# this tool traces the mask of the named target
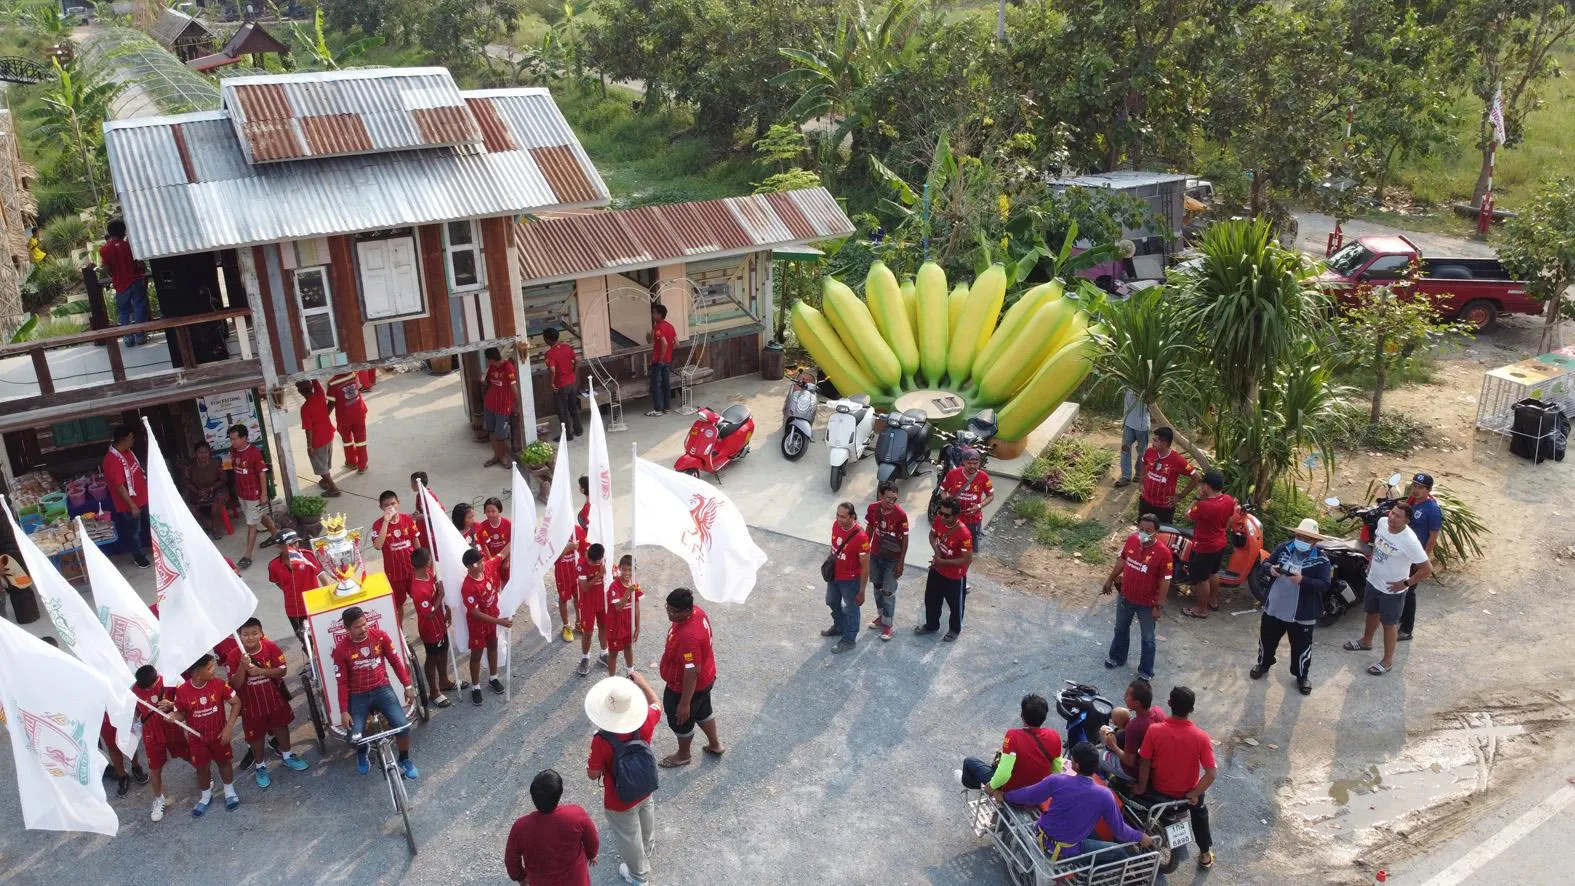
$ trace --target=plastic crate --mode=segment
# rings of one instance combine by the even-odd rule
[[[1528,399],[1534,399],[1558,407],[1567,415],[1575,415],[1575,372],[1555,364],[1532,358],[1485,372],[1479,404],[1477,428],[1511,437],[1515,404]]]

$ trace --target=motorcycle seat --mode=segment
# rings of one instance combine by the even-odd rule
[[[848,396],[848,400],[861,406],[868,407],[871,403],[871,399],[869,395],[864,393],[858,393]]]
[[[968,429],[973,432],[982,440],[987,440],[994,437],[998,430],[998,423],[995,416],[994,410],[987,409],[975,415],[968,423]]]
[[[718,432],[719,438],[725,438],[735,431],[743,424],[749,421],[752,416],[750,409],[744,404],[735,404],[724,411],[718,426]]]
[[[1337,552],[1350,552],[1360,554],[1364,556],[1368,554],[1368,548],[1359,539],[1351,538],[1330,538],[1319,542],[1319,548],[1326,553]]]

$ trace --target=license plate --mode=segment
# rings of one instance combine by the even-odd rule
[[[1167,825],[1165,833],[1167,843],[1172,849],[1191,844],[1194,840],[1189,818]]]

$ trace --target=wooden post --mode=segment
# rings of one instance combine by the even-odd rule
[[[126,380],[126,375],[120,338],[117,336],[101,342],[107,349],[107,354],[112,373],[112,377],[115,382],[122,382]]]
[[[277,455],[275,462],[281,467],[280,486],[287,508],[295,496],[296,474],[287,429],[287,417],[283,410],[274,410],[271,394],[280,384],[273,357],[267,322],[259,321],[251,324],[256,333],[257,353],[265,383],[264,389],[260,392],[259,407],[267,416],[265,433],[271,433]],[[254,251],[250,249],[242,248],[236,250],[237,261],[247,304],[252,306],[253,316],[266,315],[274,307],[262,297]]]
[[[89,317],[89,329],[94,330],[106,329],[110,327],[107,310],[104,299],[105,291],[98,278],[96,266],[90,262],[80,269],[90,308]]]
[[[194,369],[198,365],[191,339],[189,326],[181,326],[173,330],[176,336],[178,350],[181,360],[182,367],[186,369]]]
[[[41,347],[30,350],[30,355],[34,368],[36,381],[41,395],[51,395],[55,393],[55,389],[52,379],[45,350]]]

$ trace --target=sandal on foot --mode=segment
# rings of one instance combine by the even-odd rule
[[[484,463],[484,467],[490,467],[500,465],[501,461],[495,457],[488,460]]]
[[[1211,602],[1208,606],[1209,611],[1219,611],[1220,606],[1218,602]]]
[[[702,750],[706,753],[720,758],[726,751],[725,747],[714,749],[708,746],[703,746]]]
[[[1377,676],[1382,676],[1386,674],[1392,669],[1392,665],[1386,666],[1381,663],[1377,663],[1368,667],[1367,671],[1370,675]]]
[[[1396,639],[1398,641],[1408,641],[1412,640],[1412,632],[1397,632]]]
[[[1211,868],[1214,862],[1214,853],[1210,850],[1199,855],[1197,864],[1200,869],[1206,869]]]
[[[1181,611],[1183,615],[1187,617],[1201,620],[1205,620],[1209,617],[1207,613],[1200,611],[1194,607],[1187,607]]]
[[[660,768],[676,768],[688,765],[692,762],[692,758],[687,758],[679,759],[674,756],[669,756],[660,760],[658,764]]]
[[[1363,645],[1356,641],[1348,641],[1343,644],[1343,649],[1347,651],[1371,651],[1373,647],[1370,645]]]
[[[251,558],[247,557],[243,557],[236,563],[236,568],[240,570],[248,569],[252,564]]]

